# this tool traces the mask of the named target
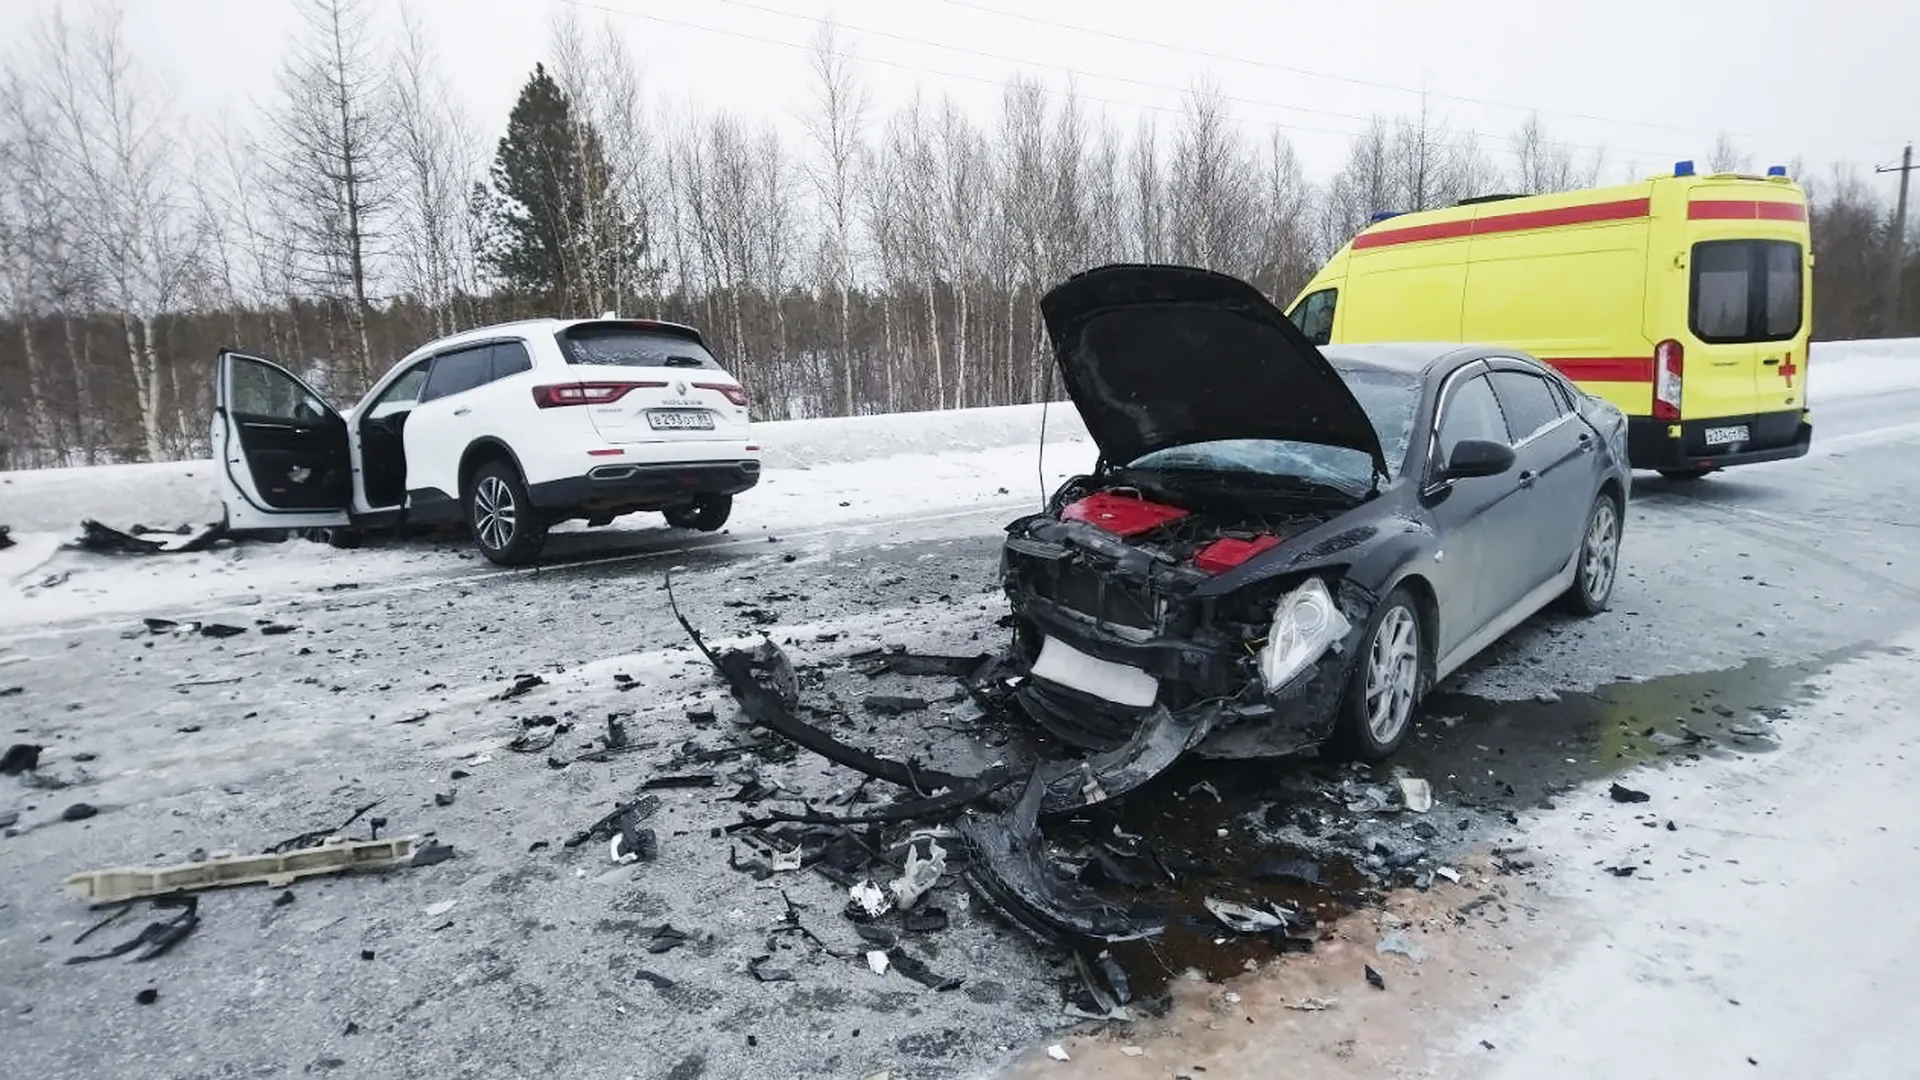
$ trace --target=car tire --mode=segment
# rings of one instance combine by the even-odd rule
[[[727,495],[701,497],[691,504],[666,510],[663,514],[669,526],[706,532],[714,532],[724,526],[730,515],[733,496]]]
[[[1617,581],[1619,548],[1622,536],[1620,506],[1612,496],[1601,492],[1590,509],[1577,554],[1573,582],[1561,598],[1560,607],[1569,613],[1586,616],[1597,615],[1607,610]]]
[[[1330,747],[1339,757],[1376,763],[1395,754],[1410,733],[1430,669],[1426,629],[1422,624],[1417,601],[1409,590],[1397,588],[1382,601],[1369,620],[1349,682],[1338,706]]]
[[[1677,482],[1686,482],[1699,480],[1719,470],[1715,468],[1694,468],[1690,469],[1680,469],[1660,470],[1659,475],[1664,479]]]
[[[475,545],[489,561],[502,566],[526,565],[537,557],[546,540],[547,524],[532,505],[525,483],[513,465],[503,461],[490,461],[482,466],[469,481],[466,497],[466,519]]]

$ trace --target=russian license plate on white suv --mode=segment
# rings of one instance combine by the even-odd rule
[[[648,410],[646,416],[652,430],[711,430],[715,427],[712,413],[706,410]]]
[[[1705,428],[1704,433],[1704,440],[1707,446],[1725,445],[1746,442],[1750,438],[1749,427],[1745,425]]]

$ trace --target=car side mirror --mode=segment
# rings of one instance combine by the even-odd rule
[[[1450,480],[1494,476],[1504,473],[1514,466],[1516,458],[1513,448],[1505,443],[1487,440],[1467,439],[1456,444],[1445,468],[1444,479]]]

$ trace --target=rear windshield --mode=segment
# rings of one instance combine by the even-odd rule
[[[582,325],[562,332],[557,336],[561,350],[569,364],[626,367],[661,367],[718,370],[722,367],[708,350],[698,342],[673,332],[634,326],[606,325]]]
[[[1691,262],[1690,327],[1697,338],[1709,344],[1733,344],[1781,341],[1794,337],[1802,327],[1802,250],[1799,244],[1786,241],[1754,240],[1702,241],[1694,245]]]

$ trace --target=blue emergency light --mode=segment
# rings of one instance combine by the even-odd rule
[[[1769,177],[1787,177],[1787,170],[1785,166],[1777,165],[1768,167],[1766,175]]]
[[[1695,171],[1694,162],[1691,160],[1684,160],[1676,163],[1674,167],[1674,176],[1689,176],[1694,175]]]

